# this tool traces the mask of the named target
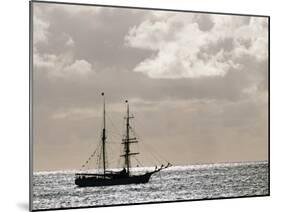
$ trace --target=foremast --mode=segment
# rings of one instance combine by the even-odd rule
[[[126,172],[129,176],[130,175],[130,171],[131,163],[130,158],[131,156],[139,154],[138,152],[131,152],[130,149],[130,144],[132,143],[136,143],[138,142],[136,138],[137,137],[130,137],[130,130],[131,128],[130,123],[130,119],[135,118],[132,116],[130,116],[129,105],[128,100],[125,101],[127,108],[126,115],[125,120],[126,118],[126,130],[125,137],[126,138],[122,139],[122,143],[124,146],[124,154],[120,156],[123,157],[124,157],[124,168],[126,168]]]

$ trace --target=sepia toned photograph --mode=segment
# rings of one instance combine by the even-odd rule
[[[30,80],[32,92],[31,100],[30,181],[30,203],[32,211],[169,202],[246,197],[269,196],[269,16],[231,14],[110,6],[30,1]]]

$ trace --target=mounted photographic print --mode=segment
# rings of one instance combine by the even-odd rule
[[[155,9],[51,2],[30,1],[30,207],[31,211],[139,204],[241,197],[269,196],[269,16],[264,16]]]

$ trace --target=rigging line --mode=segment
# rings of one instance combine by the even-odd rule
[[[143,166],[143,165],[136,157],[132,157],[139,163],[139,165]]]
[[[115,141],[120,139],[112,139],[109,141],[107,141],[107,144],[111,144],[116,145],[116,144],[120,145],[122,143],[118,141]]]
[[[107,153],[115,152],[113,150],[112,152],[112,147],[108,145],[107,148]],[[107,165],[109,165],[110,164],[112,160],[107,160]]]
[[[149,145],[145,142],[144,141],[132,127],[132,131],[137,135],[138,138],[139,136],[139,140],[143,141],[141,143],[148,146],[148,148],[152,149],[155,153],[152,155],[156,154],[154,155],[158,157],[158,158],[167,162],[170,162],[164,158],[166,157],[164,157],[158,152],[157,154],[154,148],[151,148],[153,147]]]
[[[145,148],[150,155],[150,156],[154,161],[156,164],[160,164],[164,161],[162,161],[155,156],[152,151],[148,150],[146,149],[148,148]]]
[[[122,137],[118,134],[113,133],[112,131],[108,131],[108,134],[110,134],[110,137],[114,137],[120,140],[121,138]]]
[[[118,144],[119,146],[120,142],[112,141],[110,141],[106,143],[111,144],[115,145]]]
[[[153,148],[147,147],[149,148],[147,148],[152,157],[156,160],[156,161],[161,163],[161,160],[163,160],[167,162],[169,162],[164,158],[163,158],[155,153],[152,153],[154,152],[149,150]],[[143,144],[143,146],[147,145],[149,145],[144,142],[143,143],[143,139],[141,139],[139,135],[137,134],[133,128],[132,129],[132,130],[136,136],[137,137],[138,137],[140,141],[142,141],[142,142],[139,143]]]
[[[150,154],[151,157],[153,157],[151,158],[155,160],[156,164],[159,163],[161,164],[165,159],[161,159],[158,155],[157,157],[157,154],[154,154],[153,151],[152,151],[148,148],[144,148],[147,149]],[[140,138],[140,137],[132,127],[131,129],[132,131],[136,138],[137,136],[138,140],[142,140],[140,141],[144,140]],[[143,147],[144,145],[145,147],[145,143],[144,142],[140,142],[142,144],[144,144]],[[138,144],[139,147],[139,142]]]
[[[122,138],[125,137],[126,133],[126,121],[125,117],[124,117],[122,125]]]
[[[146,149],[148,148],[145,148],[147,151],[148,152],[151,154],[149,155],[154,161],[153,162],[157,164],[160,164],[164,161],[162,161],[155,156],[152,152],[152,151]]]
[[[156,158],[156,154],[155,156],[152,151],[151,152],[148,148],[144,148],[148,151],[146,152],[149,152],[151,157],[153,158],[151,159],[154,159],[156,163],[161,163],[164,161],[162,160],[157,157]],[[144,147],[143,143],[142,144]],[[138,148],[140,148],[139,146]]]
[[[80,170],[86,166],[91,160],[94,156],[98,149],[98,147],[93,151],[95,152],[91,152],[93,153],[89,156],[91,157],[87,157],[89,158],[85,161],[87,162],[83,162],[85,163],[80,167]]]
[[[113,161],[116,165],[117,161],[118,160],[113,159],[111,160],[109,160],[108,163],[112,165],[114,166],[112,166],[110,167],[116,168],[118,167],[113,164]]]
[[[117,140],[121,140],[122,139],[122,135],[121,137],[119,133],[115,133],[114,131],[108,130],[107,129],[107,134],[111,136],[109,137],[112,137]],[[111,142],[106,141],[109,143]]]
[[[114,161],[114,162],[118,164],[115,165],[119,166],[117,165],[122,163],[120,163],[121,157],[118,156],[121,155],[121,150],[122,146],[120,146],[120,154],[116,153],[117,152],[113,150],[117,148],[112,149],[112,146],[108,145],[108,148],[109,152],[107,153],[111,153],[110,154],[115,156],[109,161],[108,162],[109,164]],[[121,143],[119,142],[115,142],[119,144]],[[111,141],[110,143],[112,143]]]
[[[84,161],[84,165],[83,163],[79,170],[82,170],[84,168],[88,168],[85,166],[89,165],[89,163],[92,159],[95,154],[96,154],[100,147],[100,143],[99,142],[95,150],[94,151],[86,161],[85,163]]]
[[[163,160],[167,162],[168,162],[166,159],[157,154],[155,150],[151,146],[146,143],[142,142],[143,146],[146,146],[146,150],[147,148],[148,150],[153,157],[159,162],[163,161]]]
[[[160,156],[162,155],[157,155],[156,151],[150,146],[148,144],[148,148],[152,149],[151,153],[156,159],[157,160],[161,163],[163,163],[164,160],[166,163],[168,163],[170,162],[163,157]],[[145,145],[147,145],[146,143]]]
[[[112,137],[117,140],[121,140],[123,138],[118,136],[120,135],[112,134],[111,134],[111,138]]]
[[[110,123],[114,129],[115,129],[117,134],[120,136],[122,136],[117,129],[117,128],[114,124],[110,116],[108,114],[107,117],[110,122]]]

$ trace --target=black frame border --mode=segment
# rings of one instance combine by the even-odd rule
[[[140,7],[128,6],[112,5],[94,4],[84,3],[64,2],[50,1],[34,0],[30,0],[29,3],[29,211],[52,211],[56,210],[79,209],[95,208],[106,207],[127,206],[134,205],[143,205],[165,203],[193,202],[197,201],[214,200],[237,199],[247,198],[268,197],[270,196],[270,134],[270,15],[243,14],[237,13],[218,12],[198,11],[188,10],[170,9],[158,8]],[[51,4],[68,5],[89,6],[93,6],[107,8],[135,9],[143,10],[164,11],[170,12],[191,13],[211,14],[218,15],[224,15],[241,16],[256,17],[267,18],[268,22],[268,194],[264,195],[243,196],[231,197],[207,198],[200,199],[182,200],[160,201],[155,201],[139,203],[116,204],[108,205],[85,206],[77,207],[67,207],[44,209],[33,209],[33,3]]]

